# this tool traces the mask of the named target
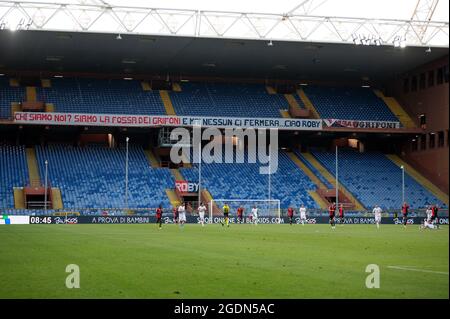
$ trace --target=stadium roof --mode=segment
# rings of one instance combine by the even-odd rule
[[[0,1],[0,70],[26,70],[33,71],[176,75],[185,76],[231,76],[240,77],[324,80],[382,81],[448,54],[448,0],[337,0],[221,1],[103,0],[58,0],[54,2],[44,0]]]
[[[246,1],[236,0],[218,1],[180,0],[174,1],[120,0],[57,0],[53,3],[49,0],[34,0],[8,1],[0,0],[0,27],[12,30],[23,29],[32,30],[93,32],[104,33],[160,35],[265,40],[341,43],[359,43],[369,45],[422,46],[449,46],[448,1],[438,0],[292,0],[266,1]]]
[[[426,63],[448,55],[448,48],[432,48],[431,51],[422,47],[395,48],[391,46],[363,46],[329,43],[313,43],[290,41],[273,41],[273,47],[262,41],[207,38],[160,36],[124,35],[120,41],[112,34],[66,32],[20,31],[13,33],[3,29],[0,33],[0,42],[3,48],[0,52],[0,71],[11,70],[66,72],[104,73],[111,74],[191,76],[296,79],[329,81],[346,80],[372,83],[389,79]]]

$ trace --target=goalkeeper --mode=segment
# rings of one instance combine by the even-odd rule
[[[229,226],[229,216],[230,208],[227,203],[225,203],[222,209],[224,216],[224,222],[222,222],[222,226],[227,225],[228,228]]]

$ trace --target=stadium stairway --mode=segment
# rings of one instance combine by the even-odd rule
[[[182,89],[179,83],[173,83],[173,87],[172,88],[174,92],[181,92],[182,90]]]
[[[24,189],[22,188],[14,188],[14,208],[17,209],[25,209],[25,202]]]
[[[277,94],[276,90],[272,87],[270,86],[266,86],[266,90],[268,94],[273,95],[273,94]]]
[[[40,184],[40,180],[41,182],[39,171],[37,159],[35,149],[33,148],[27,148],[26,151],[26,156],[28,168],[29,178],[30,184],[35,183],[36,183]]]
[[[297,93],[301,100],[305,106],[307,110],[309,110],[312,115],[312,118],[318,119],[321,118],[319,113],[318,113],[316,109],[302,88],[301,88],[297,90]]]
[[[159,168],[160,166],[160,164],[158,160],[152,150],[144,150],[145,155],[150,164],[152,168]]]
[[[11,105],[11,115],[14,116],[15,112],[21,112],[22,110],[21,104],[18,102],[12,102]]]
[[[319,189],[327,189],[327,188],[320,180],[297,156],[297,155],[291,152],[287,152],[288,157],[299,167],[299,169],[303,171]],[[329,206],[328,205],[327,201],[323,198],[314,190],[309,190],[308,192],[309,194],[319,206],[320,208],[325,209]]]
[[[17,79],[13,78],[10,78],[9,81],[10,86],[13,87],[20,87],[20,85]]]
[[[168,188],[164,190],[166,194],[172,207],[177,207],[181,202],[181,201],[178,195],[175,191],[174,189],[170,189]],[[161,168],[160,163],[156,156],[152,150],[144,150],[144,153],[149,163],[152,168]],[[179,177],[180,178],[183,179],[181,173],[176,169],[172,170],[171,171],[172,174],[177,181]]]
[[[52,209],[61,209],[65,208],[63,206],[62,196],[61,192],[59,188],[52,188],[51,191],[52,205]]]
[[[55,107],[53,103],[46,103],[45,106],[45,112],[55,112]]]
[[[160,92],[161,99],[164,105],[166,112],[167,115],[176,115],[176,113],[169,95],[168,91],[164,90],[160,90],[159,92]]]
[[[291,117],[288,110],[280,110],[280,114],[282,118],[291,118]]]
[[[184,180],[184,178],[180,171],[177,169],[170,169],[171,172],[176,181],[179,180]]]
[[[449,195],[442,191],[430,181],[426,178],[410,165],[403,160],[398,156],[394,154],[389,154],[385,156],[388,158],[398,166],[400,167],[403,165],[407,174],[411,176],[417,182],[423,187],[433,194],[437,198],[448,206],[449,204]]]
[[[284,96],[288,103],[290,107],[291,108],[295,110],[300,110],[301,108],[298,102],[295,97],[291,94],[284,94]],[[290,114],[289,117],[291,117]],[[288,113],[289,115],[289,112]]]
[[[44,88],[49,88],[53,87],[51,85],[51,80],[47,79],[42,79],[41,82],[41,86]]]
[[[398,118],[402,125],[406,128],[417,128],[417,126],[410,116],[407,113],[399,103],[394,97],[387,97],[379,90],[373,90],[373,91],[378,97],[384,101],[384,102],[389,108],[394,115]]]
[[[152,89],[149,83],[150,82],[144,81],[142,82],[141,83],[141,84],[143,91],[151,91]]]
[[[312,154],[308,152],[303,152],[305,153],[301,153],[301,154],[305,160],[309,162],[331,185],[335,185],[336,184],[336,180],[334,176],[323,166],[319,162]],[[366,210],[366,209],[358,199],[351,193],[340,183],[339,184],[339,189],[355,206],[355,210]]]
[[[26,100],[29,102],[36,102],[37,100],[37,94],[36,87],[28,86],[26,88]]]
[[[178,196],[174,189],[166,189],[165,191],[169,200],[169,201],[172,206],[173,207],[177,207],[179,204],[180,206],[181,201]]]

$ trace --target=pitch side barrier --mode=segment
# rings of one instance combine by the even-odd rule
[[[0,211],[0,225],[5,224],[108,224],[151,224],[156,223],[156,218],[154,212],[149,211],[131,214],[127,210],[128,214],[124,214],[123,210],[114,210],[97,214],[94,213],[89,215],[74,211],[70,212],[51,212],[47,211],[47,214],[38,214],[24,215],[22,210],[20,215],[14,215],[9,212]],[[346,213],[343,224],[374,224],[375,222],[373,214],[368,212],[354,212],[350,213]],[[307,216],[306,224],[325,224],[329,223],[329,219],[328,214],[322,211],[310,212]],[[258,224],[288,224],[289,220],[284,211],[281,217],[269,216],[260,216],[258,219]],[[402,224],[402,214],[384,213],[382,219],[382,224]],[[407,221],[408,224],[420,224],[426,216],[423,210],[409,215]],[[448,209],[440,211],[437,222],[442,225],[449,225]],[[223,217],[219,216],[214,216],[211,218],[205,216],[205,222],[209,224],[218,224],[223,221]],[[201,222],[197,214],[187,214],[187,223],[194,224]],[[163,224],[174,224],[175,222],[171,213],[166,212],[163,216]],[[255,220],[244,214],[243,224],[253,224]],[[230,224],[240,224],[235,214],[232,214],[230,218]],[[294,223],[298,224],[302,223],[297,213],[294,217]]]
[[[21,224],[152,224],[156,223],[156,216],[68,216],[64,217],[60,216],[11,216],[5,218],[13,218],[8,222],[2,224],[15,224],[14,219],[20,217]],[[345,217],[342,224],[375,224],[374,217]],[[289,224],[288,217],[260,217],[257,224]],[[329,224],[329,217],[319,216],[317,217],[308,217],[305,224]],[[383,217],[382,224],[402,224],[402,218]],[[237,218],[231,216],[230,220],[230,224],[254,224],[254,219],[246,217],[242,223],[238,222]],[[205,222],[209,224],[218,224],[225,220],[221,217],[214,217],[211,219],[206,217]],[[423,220],[421,217],[412,217],[407,219],[407,223],[412,225],[415,224],[420,225]],[[200,220],[198,216],[191,215],[187,217],[187,224],[199,224]],[[163,224],[174,224],[175,222],[172,217],[167,216],[163,218]],[[448,225],[449,222],[448,217],[441,217],[436,221],[442,225]],[[294,223],[301,224],[300,217],[294,217]]]
[[[31,216],[57,216],[61,217],[70,216],[117,216],[150,217],[156,214],[156,208],[132,208],[128,209],[110,208],[80,208],[53,210],[55,209],[47,209],[47,212],[43,209],[0,209],[0,215]],[[360,218],[374,217],[372,211],[365,210],[367,211],[345,211],[345,217]],[[307,209],[307,216],[312,217],[324,217],[328,218],[328,211],[320,209]],[[401,209],[385,209],[381,217],[389,218],[402,217]],[[411,209],[407,217],[417,218],[426,218],[426,209]],[[448,218],[449,214],[448,208],[440,208],[438,214],[439,217],[444,217]],[[164,208],[164,217],[172,216],[172,210],[168,208]],[[287,217],[287,209],[280,209],[280,217]],[[277,216],[279,214],[274,214],[267,216],[267,213],[260,213],[260,217],[264,217]],[[190,213],[188,209],[187,215],[197,216],[195,211]],[[294,217],[298,216],[298,208],[295,208],[295,212]],[[231,212],[230,216],[235,216],[236,212]],[[244,212],[244,217],[250,214],[248,212]]]

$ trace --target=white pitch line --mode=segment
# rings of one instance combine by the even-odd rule
[[[449,275],[449,273],[447,272],[436,271],[430,270],[420,269],[408,268],[396,266],[387,266],[387,268],[394,269],[403,270],[412,271],[421,272],[434,273],[438,274]]]

